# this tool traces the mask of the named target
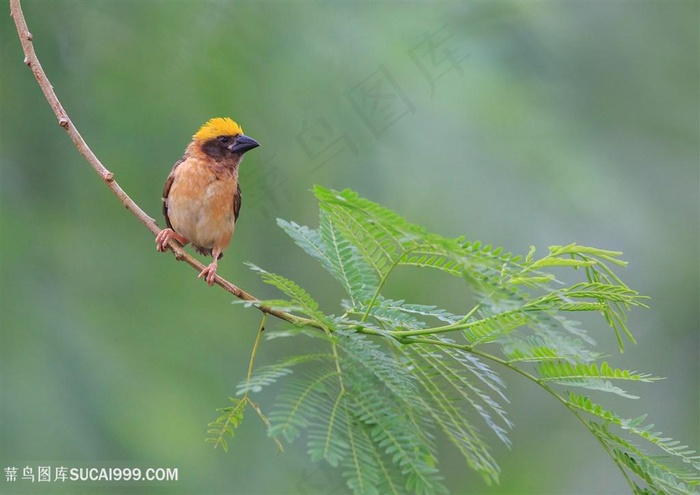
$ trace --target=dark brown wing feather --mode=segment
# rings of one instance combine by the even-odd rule
[[[242,203],[241,191],[239,182],[238,184],[237,182],[237,187],[236,192],[234,196],[233,208],[234,210],[234,222],[238,218],[240,210]]]
[[[174,171],[179,165],[185,161],[186,156],[184,156],[176,162],[166,180],[163,191],[162,198],[163,203],[162,208],[163,214],[168,228],[173,228],[170,222],[168,214],[167,202],[166,200],[169,194],[174,178]]]

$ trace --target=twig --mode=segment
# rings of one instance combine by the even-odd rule
[[[10,9],[25,56],[24,62],[32,71],[47,101],[54,112],[60,126],[65,129],[75,146],[123,205],[144,225],[156,236],[161,230],[156,221],[144,212],[119,185],[115,179],[114,174],[105,167],[88,146],[63,107],[41,65],[34,49],[32,35],[28,29],[21,6],[20,0],[10,0]],[[240,299],[248,301],[257,301],[258,299],[217,274],[216,283],[222,288]],[[205,266],[171,240],[170,247],[177,260],[184,261],[198,271],[203,270]],[[308,324],[309,321],[291,314],[262,306],[256,306],[263,312],[294,324]]]

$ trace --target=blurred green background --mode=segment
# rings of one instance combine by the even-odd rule
[[[297,280],[331,312],[337,311],[340,290],[275,224],[276,216],[316,226],[318,208],[310,191],[313,184],[356,190],[436,232],[491,243],[517,253],[572,242],[623,251],[630,265],[620,273],[628,284],[651,297],[649,310],[632,312],[629,325],[640,342],[621,355],[602,319],[586,320],[592,334],[613,362],[670,379],[634,389],[643,399],[613,404],[628,416],[646,412],[659,429],[699,448],[699,145],[698,2],[494,2],[413,3],[26,1],[23,6],[40,60],[76,126],[129,195],[162,225],[160,198],[164,179],[197,128],[211,116],[231,116],[263,145],[248,155],[242,166],[243,208],[231,247],[219,265],[221,274],[260,297],[277,296],[243,265],[246,260]],[[152,236],[113,197],[59,127],[28,69],[5,3],[0,19],[1,61],[0,148],[1,322],[0,466],[121,465],[180,468],[178,483],[69,485],[0,481],[0,492],[266,494],[347,493],[332,471],[309,462],[301,441],[279,456],[257,418],[249,414],[226,454],[204,442],[207,426],[244,376],[259,316],[233,303],[230,294],[206,286],[189,267],[155,251]],[[594,439],[562,406],[521,378],[497,369],[509,386],[513,450],[494,443],[503,471],[501,486],[488,487],[445,445],[441,466],[454,493],[535,494],[627,493],[622,477]],[[461,287],[411,270],[387,294],[460,310]],[[257,364],[271,363],[308,341],[264,342]],[[264,410],[272,408],[274,391],[257,397]]]

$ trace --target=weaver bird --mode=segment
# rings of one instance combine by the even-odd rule
[[[259,146],[258,142],[244,134],[242,128],[230,118],[213,118],[207,122],[195,133],[182,158],[176,162],[165,183],[163,194],[163,211],[167,227],[156,236],[157,251],[165,252],[172,238],[184,246],[190,242],[200,254],[213,256],[213,261],[199,273],[198,279],[203,277],[210,286],[215,282],[218,260],[230,243],[241,206],[241,191],[238,178],[238,169],[244,153]]]

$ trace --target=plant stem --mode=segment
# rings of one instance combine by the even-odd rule
[[[482,303],[478,303],[462,318],[458,322],[437,327],[427,328],[415,330],[401,331],[396,331],[390,332],[390,335],[397,338],[401,338],[425,335],[430,335],[440,333],[446,333],[465,329],[478,324],[481,320],[473,322],[468,321],[480,307]]]
[[[253,347],[251,353],[246,379],[246,390],[244,398],[247,398],[248,394],[248,385],[250,381],[254,367],[254,363],[258,347],[261,339],[262,333],[264,330],[267,319],[267,313],[263,313],[263,316],[259,327],[256,336]]]
[[[360,321],[365,322],[368,316],[371,309],[374,305],[377,299],[389,276],[398,265],[403,258],[410,253],[416,249],[416,247],[405,252],[396,258],[392,264],[387,272],[383,275],[377,288],[371,300],[367,306],[366,310]]]

